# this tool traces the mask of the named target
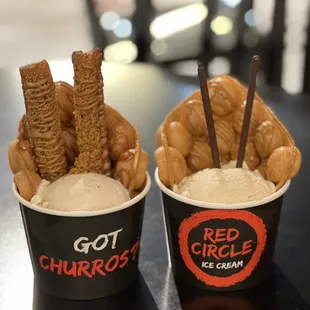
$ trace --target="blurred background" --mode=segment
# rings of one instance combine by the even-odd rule
[[[16,67],[45,58],[56,61],[70,58],[73,50],[89,50],[95,46],[103,49],[105,61],[128,64],[138,62],[155,63],[183,76],[196,76],[198,58],[205,63],[209,76],[225,73],[232,74],[247,81],[251,56],[259,54],[262,60],[262,68],[259,82],[283,88],[288,93],[310,92],[310,0],[209,0],[205,1],[193,0],[64,0],[1,0],[0,9],[0,67]]]

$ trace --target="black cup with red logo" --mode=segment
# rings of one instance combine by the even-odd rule
[[[211,204],[186,198],[175,193],[163,185],[158,177],[158,173],[156,169],[155,178],[161,190],[168,247],[169,261],[176,280],[181,283],[211,290],[226,291],[245,289],[258,285],[272,273],[273,258],[283,197],[290,184],[290,180],[276,193],[258,201],[228,205],[218,204]]]
[[[34,281],[39,288],[51,295],[62,298],[77,300],[87,300],[101,298],[118,293],[136,282],[137,271],[145,198],[150,188],[151,182],[148,174],[145,187],[139,195],[120,206],[99,211],[81,212],[77,211],[69,212],[51,210],[35,206],[22,198],[18,193],[14,185],[13,190],[19,201],[34,273]]]

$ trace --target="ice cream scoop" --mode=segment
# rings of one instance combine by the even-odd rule
[[[77,174],[67,175],[59,179],[51,184],[44,180],[38,188],[36,193],[30,202],[38,206],[61,211],[92,211],[119,206],[129,200],[130,198],[128,190],[119,182],[113,179],[103,175],[95,173],[89,173],[85,174]]]
[[[276,191],[275,185],[271,182],[264,179],[262,175],[257,171],[250,171],[247,167],[241,168],[231,168],[235,167],[235,163],[225,166],[226,169],[205,169],[185,178],[182,182],[173,187],[173,191],[183,196],[196,200],[212,203],[221,203],[226,204],[241,203],[259,200],[272,194]]]

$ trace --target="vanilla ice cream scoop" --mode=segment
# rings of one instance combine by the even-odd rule
[[[51,184],[44,180],[38,188],[36,193],[32,199],[31,203],[47,208],[62,211],[94,211],[118,206],[131,199],[130,198],[128,191],[121,183],[113,179],[100,174],[92,173],[88,173],[86,174],[77,174],[67,175],[59,179]]]
[[[198,172],[186,178],[180,183],[174,186],[173,191],[183,196],[196,200],[212,203],[219,203],[228,204],[248,202],[259,200],[272,194],[276,191],[275,185],[271,182],[264,179],[258,171],[251,171],[246,168],[230,168],[232,165],[228,165],[226,169],[206,169]]]

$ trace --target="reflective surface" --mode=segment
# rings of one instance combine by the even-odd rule
[[[180,298],[180,305],[173,306],[167,297],[175,288],[171,284],[166,287],[165,293],[162,297],[162,304],[161,308],[158,307],[142,275],[140,274],[137,285],[128,289],[120,294],[106,298],[83,302],[65,300],[54,297],[47,294],[34,285],[33,310],[72,310],[79,310],[83,309],[92,310],[100,309],[115,310],[153,310],[162,309],[207,310],[216,310],[220,309],[231,310],[290,310],[294,309],[303,310],[309,309],[305,302],[296,291],[292,284],[288,282],[283,273],[276,269],[275,276],[256,288],[245,291],[240,291],[228,293],[217,293],[209,291],[200,291],[195,288],[177,285]]]
[[[186,287],[179,286],[178,289],[181,300],[182,308],[185,310],[198,310],[202,309],[207,310],[215,310],[219,309],[232,310],[284,310],[294,309],[305,310],[310,308],[300,296],[292,285],[278,268],[276,267],[274,277],[268,280],[258,287],[244,291],[239,291],[228,293],[220,293],[199,291]]]
[[[309,308],[301,297],[310,303],[310,287],[309,283],[310,273],[308,266],[310,259],[309,239],[310,231],[310,210],[308,204],[308,185],[310,166],[310,97],[301,95],[294,97],[273,89],[261,88],[259,92],[289,129],[303,154],[303,168],[293,183],[285,198],[280,224],[275,260],[285,275],[275,276],[276,286],[273,290],[263,285],[262,296],[257,292],[252,297],[259,302],[265,301],[269,308],[246,299],[248,310],[252,309],[301,310]],[[12,176],[7,161],[7,149],[9,144],[16,136],[18,122],[24,111],[22,92],[18,70],[0,70],[0,210],[0,264],[1,268],[0,279],[0,310],[32,309],[33,299],[33,278],[30,260],[18,205],[11,191]],[[181,100],[198,88],[196,79],[183,79],[150,65],[131,65],[125,66],[104,64],[103,71],[105,79],[105,97],[107,103],[122,113],[140,132],[143,147],[150,153],[149,171],[152,176],[155,166],[152,154],[155,148],[155,132],[166,114]],[[131,295],[116,296],[109,300],[89,302],[77,303],[58,300],[51,301],[48,296],[35,290],[34,309],[38,310],[61,309],[93,309],[113,309],[115,300],[120,303],[125,302],[134,307],[142,304],[141,309],[180,310],[182,304],[185,309],[199,309],[194,300],[207,297],[196,293],[192,295],[190,289],[181,290],[181,302],[168,265],[159,191],[154,181],[147,199],[143,232],[140,266],[142,286],[137,288],[133,300]],[[72,83],[73,74],[70,61],[50,63],[55,82],[60,79]],[[237,292],[235,296],[220,296],[220,300],[228,298],[244,298]],[[234,304],[217,306],[210,309],[228,309]],[[205,301],[198,301],[198,305],[204,305]],[[121,309],[131,309],[121,304]],[[209,309],[206,305],[203,309]]]
[[[85,309],[90,310],[100,309],[117,310],[127,309],[140,310],[147,309],[154,310],[158,309],[154,300],[143,278],[140,274],[137,285],[126,290],[120,294],[105,298],[83,302],[60,299],[47,294],[34,285],[33,310],[68,310],[72,309],[77,310]]]

